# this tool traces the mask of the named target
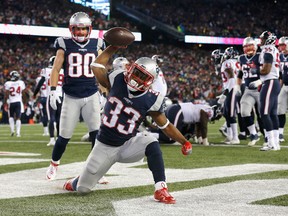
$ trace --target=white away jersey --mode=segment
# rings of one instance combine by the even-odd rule
[[[154,83],[153,83],[151,87],[152,87],[153,90],[159,92],[164,96],[168,95],[167,94],[167,83],[166,83],[164,75],[162,71],[160,69],[160,71],[157,78]]]
[[[40,97],[47,97],[47,84],[44,82],[41,87],[40,90]],[[36,78],[36,84],[37,86],[41,78],[41,76],[40,76]],[[42,75],[42,72],[41,73]]]
[[[264,54],[266,53],[270,53],[273,57],[272,67],[270,73],[269,73],[266,75],[260,75],[260,78],[262,82],[266,81],[267,80],[274,79],[278,79],[279,77],[280,64],[280,60],[279,56],[280,56],[278,49],[273,45],[265,45],[261,47],[261,52],[259,58],[259,60],[261,67],[264,63]]]
[[[47,88],[47,95],[49,95],[50,91],[50,77],[52,69],[53,68],[48,67],[41,70],[41,76],[44,77],[45,77],[45,81],[43,85],[46,85],[47,86],[46,90]],[[62,87],[63,83],[64,75],[63,69],[61,69],[59,73],[58,83],[56,89],[56,93],[57,95],[62,97]]]
[[[194,104],[191,102],[187,102],[185,103],[179,103],[180,106],[183,114],[183,122],[188,124],[193,123],[193,124],[196,123],[200,122],[200,110],[204,110],[208,115],[210,120],[214,113],[214,112],[213,108],[211,106],[203,104]]]
[[[22,80],[19,80],[15,81],[8,81],[4,83],[5,90],[8,90],[9,92],[9,102],[11,103],[18,102],[22,102],[22,92],[25,88],[25,84]]]
[[[234,85],[233,83],[229,86],[234,86],[236,82],[236,78],[239,70],[240,69],[238,61],[235,59],[228,59],[223,62],[221,66],[221,75],[223,83],[223,89],[227,89],[228,87],[229,76],[227,72],[225,70],[229,68],[233,68],[232,69],[234,73]],[[230,88],[229,90],[231,90]]]

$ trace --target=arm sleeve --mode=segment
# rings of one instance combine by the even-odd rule
[[[37,85],[34,91],[33,96],[35,97],[40,90],[41,87],[45,81],[45,77],[42,76]]]

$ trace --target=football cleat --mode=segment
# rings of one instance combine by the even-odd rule
[[[236,144],[240,144],[240,140],[238,139],[232,139],[230,143],[232,145]]]
[[[260,139],[258,135],[258,134],[253,135],[252,133],[250,136],[250,140],[251,140],[248,144],[248,146],[252,146],[256,144],[256,141],[257,143]]]
[[[225,140],[224,141],[225,144],[231,144],[232,139],[231,138],[227,136]]]
[[[285,142],[285,140],[283,134],[279,134],[279,141],[281,142]]]
[[[49,133],[43,133],[42,136],[49,136]]]
[[[261,148],[260,147],[260,151],[276,151],[281,149],[277,149],[268,145],[266,146],[265,146]]]
[[[50,142],[46,145],[49,146],[54,146],[55,144],[55,140],[50,140]]]
[[[11,137],[15,136],[14,135],[14,132],[11,132]]]
[[[21,137],[21,135],[19,134],[17,134],[16,137]]]
[[[74,178],[66,181],[63,186],[63,189],[69,191],[75,191],[77,190],[76,186],[77,188],[78,179],[79,181],[79,176],[78,176]]]
[[[219,132],[224,136],[222,137],[227,137],[228,136],[227,133],[227,127],[223,127],[223,125],[219,130]]]
[[[247,137],[245,136],[247,135],[239,134],[238,136],[239,140],[246,140]]]
[[[156,190],[154,193],[154,200],[158,202],[162,202],[166,204],[175,204],[176,202],[175,198],[169,194],[168,189],[166,188],[161,188],[163,189]]]
[[[58,164],[51,162],[50,161],[50,166],[49,166],[47,171],[46,174],[46,179],[49,180],[54,180],[56,177],[58,166]]]

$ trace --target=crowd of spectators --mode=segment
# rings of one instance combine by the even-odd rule
[[[194,34],[241,37],[254,34],[260,34],[263,30],[270,29],[279,35],[286,31],[286,17],[282,16],[286,3],[281,4],[268,1],[249,2],[249,7],[245,4],[246,0],[225,2],[225,0],[220,1],[204,0],[206,1],[187,0],[171,1],[149,0],[145,1],[133,0],[125,0],[123,3],[159,20],[174,26],[183,25],[187,33]],[[168,97],[178,101],[213,100],[221,91],[221,77],[214,74],[214,67],[210,61],[211,51],[219,47],[203,48],[195,45],[180,43],[171,44],[135,42],[126,49],[120,51],[117,55],[124,56],[133,61],[142,56],[161,55],[164,59],[163,71],[168,84]],[[68,27],[69,19],[74,12],[85,11],[93,18],[93,29],[108,29],[115,26],[122,26],[137,32],[137,26],[120,17],[113,17],[108,20],[104,15],[78,4],[73,4],[66,0],[37,1],[25,0],[14,1],[10,0],[2,0],[0,4],[0,23],[8,23],[34,25],[42,25]],[[55,54],[53,47],[54,38],[10,35],[0,35],[0,102],[3,98],[3,84],[8,79],[8,75],[11,70],[18,70],[26,84],[32,89],[40,70],[48,65],[48,59]],[[271,12],[269,16],[256,12],[268,6]]]
[[[156,19],[157,20],[174,27],[182,31],[186,34],[215,36],[236,37],[259,36],[264,29],[267,29],[275,33],[279,36],[283,36],[287,31],[287,25],[288,19],[287,15],[288,1],[282,0],[262,0],[258,1],[242,0],[235,1],[231,0],[222,0],[218,1],[210,0],[180,0],[176,1],[172,0],[148,0],[144,1],[140,0],[126,0],[121,2],[123,4]]]
[[[202,99],[209,100],[215,98],[216,94],[221,90],[221,86],[220,77],[215,76],[213,66],[210,62],[210,56],[211,50],[203,50],[194,46],[181,46],[162,44],[155,45],[153,44],[145,44],[137,42],[122,50],[116,55],[127,57],[130,61],[134,61],[138,58],[142,56],[152,57],[152,55],[157,54],[161,55],[164,59],[163,70],[169,87],[168,94],[171,99],[183,101],[199,100]],[[1,87],[9,77],[9,72],[13,70],[19,71],[24,82],[32,87],[35,83],[35,79],[39,76],[40,70],[48,65],[48,59],[54,54],[53,44],[54,40],[38,40],[35,38],[19,36],[0,37],[0,83]],[[3,98],[3,90],[0,98]]]
[[[43,26],[64,27],[68,27],[70,18],[72,14],[76,12],[81,11],[88,13],[92,20],[94,29],[98,29],[102,30],[108,29],[112,27],[118,26],[122,26],[134,31],[137,31],[137,27],[129,22],[110,17],[100,13],[90,8],[82,6],[82,5],[69,2],[68,0],[49,0],[51,1],[41,0],[34,1],[28,0],[20,0],[16,1],[12,0],[0,0],[0,23]]]

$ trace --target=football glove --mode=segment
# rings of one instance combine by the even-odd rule
[[[249,85],[250,88],[258,88],[262,83],[262,82],[259,78],[258,80],[251,82]]]
[[[60,97],[56,94],[56,90],[51,90],[49,95],[50,103],[50,107],[51,105],[52,109],[57,110],[57,102],[60,103],[61,103],[61,101]]]
[[[221,105],[223,105],[225,101],[226,97],[226,95],[222,94],[218,96],[215,98],[219,98],[218,99],[217,103]]]
[[[186,142],[182,145],[182,149],[180,150],[182,150],[182,154],[185,155],[190,155],[192,152],[192,144],[188,141]]]

